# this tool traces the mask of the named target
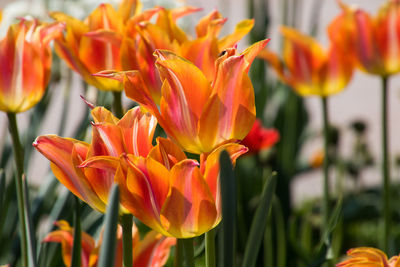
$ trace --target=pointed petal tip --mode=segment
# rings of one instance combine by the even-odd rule
[[[95,105],[90,102],[82,95],[80,95],[80,98],[87,104],[90,109],[94,109],[95,107]]]

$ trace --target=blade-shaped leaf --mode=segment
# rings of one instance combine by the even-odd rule
[[[221,189],[222,209],[222,219],[219,237],[219,257],[220,266],[235,266],[235,232],[236,224],[235,226],[236,216],[236,187],[232,163],[229,155],[226,151],[222,151],[220,157],[220,185]]]
[[[250,267],[255,266],[256,261],[260,246],[263,236],[261,233],[263,233],[265,229],[275,190],[276,184],[276,175],[277,174],[273,173],[264,186],[260,202],[255,213],[251,226],[248,240],[247,241],[242,267]]]
[[[116,249],[117,229],[118,224],[119,206],[119,189],[118,185],[114,184],[111,190],[110,198],[108,206],[106,211],[105,222],[105,226],[104,235],[99,257],[99,262],[98,267],[110,267],[114,266],[114,262]]]

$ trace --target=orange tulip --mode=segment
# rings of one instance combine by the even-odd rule
[[[335,265],[338,267],[346,267],[369,266],[375,266],[396,267],[400,266],[400,256],[393,256],[392,258],[388,259],[386,254],[383,252],[381,250],[369,247],[360,247],[358,248],[347,250],[347,254],[350,258]]]
[[[157,105],[160,103],[162,82],[158,74],[155,64],[156,58],[152,55],[156,49],[162,49],[171,51],[180,56],[187,59],[201,69],[210,83],[213,80],[215,72],[215,62],[222,51],[233,46],[245,35],[250,31],[254,24],[254,20],[244,20],[239,23],[233,33],[219,39],[218,36],[221,28],[226,21],[218,11],[214,11],[202,18],[196,27],[197,38],[192,38],[184,33],[176,24],[176,19],[201,9],[191,7],[185,7],[171,10],[161,8],[159,10],[156,22],[144,21],[138,24],[136,22],[134,30],[140,34],[141,38],[137,42],[135,47],[133,42],[131,46],[124,50],[124,58],[128,58],[135,54],[136,58],[130,59],[130,63],[135,62],[136,67],[130,68],[139,71],[150,92],[152,97]],[[129,33],[126,35],[130,36],[133,34]]]
[[[341,51],[338,47],[331,45],[327,52],[324,50],[317,41],[310,37],[302,34],[296,30],[288,27],[282,27],[281,32],[285,39],[283,57],[286,67],[275,54],[267,50],[262,51],[259,56],[268,61],[278,74],[281,80],[292,88],[301,95],[313,95],[325,97],[339,92],[347,85],[351,78],[353,69],[351,62],[346,54]]]
[[[164,266],[169,257],[170,247],[176,243],[176,239],[169,237],[165,237],[153,231],[148,232],[141,241],[138,230],[134,224],[132,229],[133,255],[133,266],[146,266],[159,267]],[[66,266],[70,266],[71,265],[74,229],[69,226],[68,222],[61,220],[56,223],[60,229],[50,233],[44,238],[43,242],[54,242],[61,243],[63,261]],[[102,235],[96,245],[94,240],[91,236],[84,232],[81,233],[82,239],[81,262],[82,267],[96,267],[99,256],[100,247],[102,243]],[[122,230],[120,226],[118,226],[116,256],[114,266],[117,267],[122,267]]]
[[[122,70],[121,48],[126,28],[126,23],[132,14],[138,14],[140,7],[139,1],[131,0],[126,0],[121,2],[119,10],[115,10],[110,4],[102,4],[98,7],[83,21],[74,18],[60,12],[51,12],[50,14],[55,20],[66,23],[66,34],[57,39],[55,48],[57,53],[68,65],[72,69],[80,74],[86,82],[102,90],[122,91],[122,87],[117,82],[92,76],[91,74],[107,69],[118,70]],[[150,18],[156,11],[152,10],[144,14],[140,14],[138,21]]]
[[[28,110],[40,101],[45,91],[47,85],[49,81],[51,64],[51,52],[49,44],[50,41],[60,35],[64,25],[60,23],[45,24],[36,20],[30,21],[23,19],[17,24],[11,25],[5,38],[0,41],[0,110],[7,112],[11,112],[16,113]]]
[[[119,160],[114,157],[93,157],[82,163],[80,167],[98,169],[105,171],[113,170],[121,191],[121,204],[137,218],[150,227],[164,235],[179,238],[188,238],[198,236],[208,231],[217,225],[221,219],[221,214],[219,184],[219,156],[222,150],[227,150],[231,156],[232,161],[235,162],[236,158],[248,150],[244,146],[232,143],[221,146],[212,152],[208,156],[202,155],[202,161],[200,165],[195,161],[187,158],[181,149],[168,139],[158,138],[156,146],[152,149],[147,157],[138,157],[130,154],[122,155]]]
[[[161,91],[162,95],[159,107],[139,71],[98,73],[97,75],[119,80],[124,83],[126,95],[151,111],[167,134],[186,151],[199,154],[209,152],[224,143],[242,140],[250,130],[255,119],[255,108],[253,87],[247,73],[252,62],[260,50],[264,48],[269,40],[264,40],[253,45],[239,55],[234,48],[225,50],[215,63],[216,69],[212,85],[202,71],[192,63],[171,52],[163,50],[156,50],[155,54],[157,58],[156,63],[161,78],[164,82]]]
[[[254,123],[252,128],[246,137],[242,140],[241,144],[247,147],[250,151],[246,155],[252,154],[256,154],[263,150],[269,149],[272,146],[279,141],[280,136],[278,131],[274,129],[263,128],[260,120],[256,119]]]
[[[39,136],[33,144],[38,151],[51,161],[51,167],[55,177],[73,193],[88,204],[93,208],[101,212],[105,212],[109,192],[114,181],[114,175],[109,172],[92,169],[84,169],[79,167],[80,164],[91,157],[102,156],[107,156],[118,157],[122,154],[128,153],[137,156],[146,156],[152,148],[152,140],[155,128],[157,123],[155,118],[149,114],[143,114],[139,107],[134,108],[127,112],[121,120],[113,116],[111,112],[101,107],[97,107],[92,110],[92,115],[94,119],[91,144],[69,138],[64,138],[54,135]]]
[[[338,2],[342,9],[342,13],[329,25],[328,30],[330,38],[336,45],[341,47],[346,52],[346,56],[350,56],[355,62],[358,68],[366,72],[382,76],[386,76],[400,72],[400,31],[398,30],[400,26],[400,2],[396,0],[390,0],[385,5],[380,8],[376,17],[372,17],[363,10],[356,8],[352,8],[339,1]]]

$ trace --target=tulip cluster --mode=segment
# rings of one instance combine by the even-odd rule
[[[239,22],[232,33],[220,37],[220,31],[227,20],[216,9],[200,19],[194,30],[195,36],[188,35],[177,23],[178,19],[201,10],[190,6],[172,9],[159,7],[143,10],[139,0],[122,0],[117,9],[110,4],[101,4],[83,21],[61,12],[50,12],[53,23],[24,19],[10,27],[5,37],[0,42],[0,110],[8,113],[18,172],[17,186],[23,258],[36,252],[26,251],[29,226],[24,226],[29,209],[23,210],[28,200],[23,198],[23,150],[20,146],[15,114],[32,108],[42,98],[50,78],[51,60],[50,41],[54,40],[55,53],[87,83],[102,91],[111,91],[118,97],[123,91],[133,103],[130,110],[124,110],[120,99],[115,99],[113,113],[104,107],[93,105],[87,101],[93,119],[91,137],[89,142],[50,134],[37,137],[33,145],[49,161],[54,176],[72,193],[99,213],[105,213],[111,202],[119,206],[119,217],[123,230],[118,229],[117,244],[126,253],[132,253],[134,266],[163,266],[176,239],[191,239],[213,230],[222,220],[221,174],[220,157],[226,150],[232,164],[243,154],[256,154],[274,145],[281,137],[276,130],[263,128],[261,120],[256,120],[255,92],[248,72],[255,58],[260,57],[268,62],[282,81],[302,96],[318,96],[322,101],[325,146],[323,154],[318,154],[311,166],[317,167],[323,163],[324,176],[323,227],[329,227],[330,204],[328,143],[330,130],[327,101],[330,96],[340,92],[349,84],[355,68],[381,77],[383,81],[383,105],[386,109],[387,78],[400,71],[400,0],[389,0],[374,18],[362,10],[350,7],[338,1],[343,12],[328,26],[329,45],[326,50],[315,39],[289,27],[280,27],[284,39],[282,59],[267,48],[268,39],[256,42],[242,51],[238,51],[237,44],[253,27],[254,21],[250,19]],[[337,266],[373,265],[400,266],[398,256],[389,260],[383,252],[370,248],[359,248],[348,251],[350,258]],[[390,229],[389,172],[386,125],[387,111],[383,109],[383,161],[385,230],[386,246]],[[59,230],[49,234],[43,241],[62,243],[64,264],[68,266],[72,263],[73,229],[64,221],[58,221]],[[97,266],[102,238],[96,244],[92,237],[82,231],[81,266]],[[122,238],[126,231],[122,222],[126,217],[132,223],[132,216],[151,229],[142,241],[134,225],[132,236]],[[119,249],[114,266],[126,266],[130,259],[123,258]],[[112,187],[117,188],[120,203],[109,200]],[[156,136],[157,125],[165,135]],[[128,250],[125,241],[133,238]]]
[[[60,12],[52,12],[50,16],[65,27],[65,34],[56,37],[55,46],[57,54],[88,83],[102,90],[118,92],[124,90],[127,96],[141,105],[127,111],[122,118],[118,118],[105,108],[89,105],[92,109],[92,139],[90,143],[54,135],[38,136],[33,146],[51,162],[51,168],[56,178],[75,195],[99,212],[105,213],[111,187],[116,182],[120,189],[120,216],[131,214],[148,226],[165,236],[188,238],[198,236],[214,228],[221,220],[221,206],[219,176],[219,156],[224,149],[229,153],[232,163],[249,149],[239,143],[251,131],[256,116],[253,86],[248,75],[249,68],[257,55],[267,45],[268,39],[252,45],[241,53],[237,52],[236,43],[249,32],[254,24],[253,20],[244,20],[237,25],[233,33],[220,38],[219,32],[226,20],[218,11],[214,11],[202,18],[197,25],[195,38],[186,35],[176,22],[178,18],[199,10],[198,8],[186,7],[171,10],[160,7],[142,11],[138,1],[122,1],[118,11],[108,4],[101,4],[83,22]],[[265,132],[247,138],[254,145],[255,153],[277,141],[277,132],[271,141],[260,141]],[[153,146],[154,133],[158,122],[168,137],[157,137]],[[197,160],[188,158],[185,152],[197,154]],[[46,240],[58,240],[52,233]],[[70,232],[68,226],[63,233]]]

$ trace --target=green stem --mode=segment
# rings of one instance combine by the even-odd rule
[[[113,110],[116,117],[121,118],[122,118],[123,114],[122,99],[122,92],[120,91],[113,91],[113,98],[114,96],[113,103]]]
[[[211,230],[205,233],[206,244],[205,247],[206,267],[216,267],[216,263],[215,246],[215,229],[211,229]]]
[[[174,267],[183,267],[184,255],[183,256],[184,252],[183,244],[181,239],[177,239],[177,241],[175,249],[175,256]]]
[[[382,118],[382,153],[383,161],[382,165],[383,185],[383,202],[384,224],[383,249],[384,251],[388,253],[389,245],[390,223],[390,212],[391,214],[390,205],[390,176],[388,154],[388,122],[387,124],[388,116],[388,106],[387,99],[388,81],[388,77],[382,77],[382,101],[381,106]]]
[[[16,118],[16,113],[7,113],[9,124],[9,130],[12,138],[14,155],[17,170],[17,174],[15,178],[17,194],[18,210],[18,214],[20,221],[19,223],[20,229],[21,246],[23,266],[28,266],[28,245],[26,227],[26,219],[24,215],[24,203],[25,203],[23,191],[23,183],[22,179],[23,175],[24,157],[24,153],[19,137],[18,128]]]
[[[178,242],[182,242],[184,251],[185,261],[185,267],[195,267],[194,260],[194,251],[193,242],[193,238],[190,238],[186,239],[178,239]]]
[[[322,99],[323,122],[324,144],[324,152],[323,173],[324,177],[323,184],[323,222],[322,233],[328,225],[329,219],[329,203],[330,199],[329,184],[329,152],[328,154],[329,146],[329,124],[328,107],[327,98],[322,96],[321,101]]]
[[[133,258],[132,251],[133,253],[132,242],[132,232],[133,220],[133,216],[129,214],[124,214],[121,218],[121,222],[123,234],[123,261],[124,267],[131,267],[133,264]]]
[[[74,229],[73,248],[71,260],[71,267],[76,267],[81,266],[81,250],[82,246],[81,239],[82,241],[81,232],[81,225],[80,220],[81,222],[80,211],[80,203],[78,198],[74,197],[75,204],[74,223]]]

